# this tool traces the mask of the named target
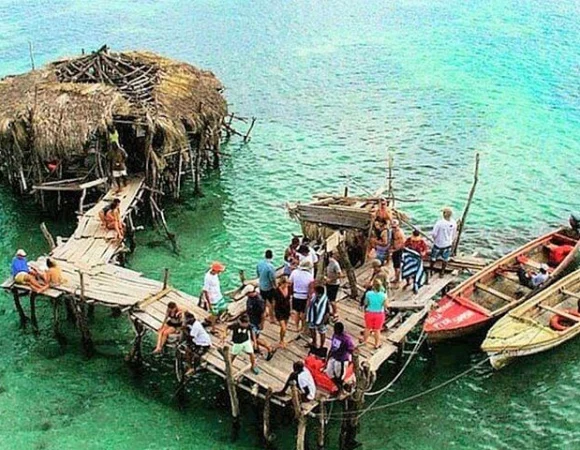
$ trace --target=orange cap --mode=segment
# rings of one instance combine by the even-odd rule
[[[225,265],[224,265],[221,263],[216,261],[211,264],[211,270],[215,272],[223,272],[225,269]]]

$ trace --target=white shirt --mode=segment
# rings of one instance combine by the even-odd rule
[[[209,335],[200,322],[196,320],[192,325],[188,326],[190,335],[195,345],[200,346],[211,346],[211,339]]]
[[[223,297],[221,291],[219,278],[217,274],[213,274],[209,270],[204,277],[204,283],[203,290],[207,292],[208,298],[210,303],[213,304],[220,300]]]
[[[546,273],[542,273],[540,272],[533,276],[532,276],[531,280],[534,287],[536,287],[540,285],[546,281],[549,277],[550,276]]]
[[[289,278],[289,282],[293,287],[293,296],[297,299],[307,299],[309,291],[310,285],[314,280],[314,278],[311,272],[303,269],[298,268],[292,272]]]
[[[448,220],[444,219],[439,219],[436,223],[431,234],[434,240],[434,245],[439,248],[444,248],[452,246],[455,236],[457,228],[457,222],[453,219]]]
[[[301,391],[305,393],[304,388],[307,387],[309,392],[307,396],[307,400],[314,400],[316,392],[316,386],[312,375],[309,370],[305,367],[302,371],[297,377],[298,385]]]

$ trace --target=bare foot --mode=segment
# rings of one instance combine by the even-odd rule
[[[154,349],[152,353],[155,354],[160,354],[162,350],[160,349],[156,349],[158,348]]]

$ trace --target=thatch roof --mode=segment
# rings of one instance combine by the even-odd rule
[[[103,133],[114,118],[125,118],[148,126],[164,135],[164,151],[187,145],[187,132],[198,133],[206,127],[219,128],[227,111],[226,101],[221,94],[223,86],[213,73],[198,69],[186,63],[174,61],[149,52],[131,52],[111,53],[104,47],[97,52],[85,56],[53,62],[42,69],[21,75],[7,77],[0,81],[0,139],[11,141],[23,149],[31,147],[44,158],[60,157],[79,152],[95,133]]]

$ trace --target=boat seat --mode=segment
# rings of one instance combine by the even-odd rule
[[[571,245],[576,245],[577,241],[574,239],[570,237],[558,233],[553,236],[557,239],[565,242]]]
[[[580,293],[576,293],[569,291],[565,289],[561,289],[560,292],[565,295],[569,297],[571,297],[580,300]]]
[[[541,304],[538,304],[538,307],[542,309],[546,310],[555,314],[566,318],[575,322],[580,322],[580,317],[569,314],[567,311],[561,310]]]
[[[506,294],[481,283],[475,283],[475,287],[492,295],[496,297],[506,301],[510,303],[516,301],[517,299]]]

